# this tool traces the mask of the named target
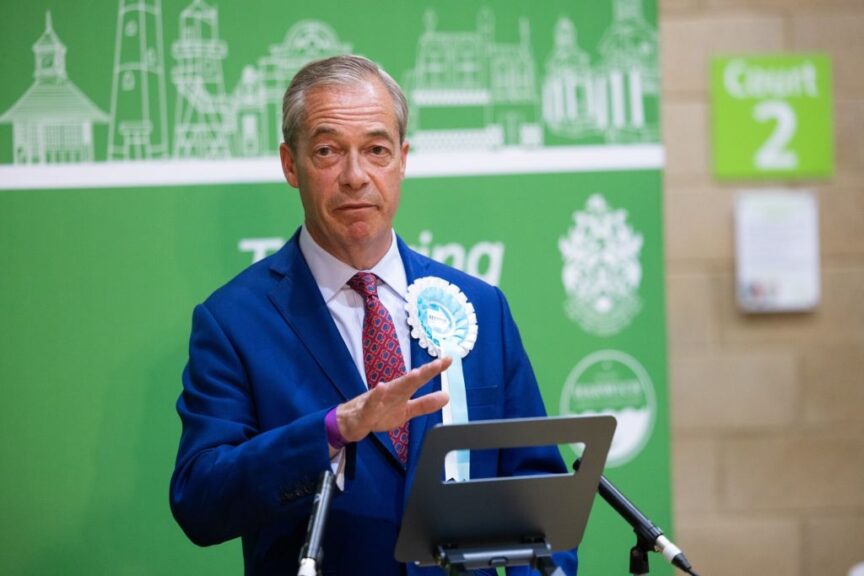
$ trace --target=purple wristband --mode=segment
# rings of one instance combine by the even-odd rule
[[[332,408],[325,416],[325,425],[328,444],[338,451],[348,444],[348,442],[342,435],[339,430],[336,414],[336,408]]]

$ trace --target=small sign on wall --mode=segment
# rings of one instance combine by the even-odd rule
[[[820,297],[820,285],[818,225],[818,203],[813,193],[800,191],[777,190],[773,191],[742,191],[737,199],[735,208],[736,278],[738,307],[745,312],[781,312],[810,311],[818,305]]]
[[[742,56],[713,58],[711,69],[712,125],[714,174],[719,179],[781,178],[825,178],[833,175],[834,163],[831,65],[827,55],[779,55],[775,56]]]

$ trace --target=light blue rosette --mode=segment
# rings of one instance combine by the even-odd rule
[[[452,364],[442,375],[442,388],[449,393],[450,401],[441,412],[444,424],[468,422],[467,398],[461,360],[470,352],[476,341],[478,330],[476,314],[473,306],[457,286],[437,277],[425,277],[417,280],[408,288],[408,301],[406,308],[412,337],[418,339],[420,346],[426,349],[434,357],[450,356]],[[458,481],[467,480],[470,476],[470,451],[463,450],[449,453],[445,459],[445,478]]]

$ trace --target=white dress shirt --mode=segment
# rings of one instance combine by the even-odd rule
[[[362,345],[362,329],[365,309],[363,297],[347,285],[348,280],[360,271],[339,260],[317,244],[303,225],[299,239],[299,246],[325,302],[364,383],[366,382]],[[407,371],[411,367],[410,344],[410,334],[405,307],[407,300],[407,279],[402,259],[398,249],[395,232],[391,231],[392,237],[390,248],[380,261],[370,269],[362,271],[375,273],[380,280],[378,286],[379,299],[389,312],[394,323]]]

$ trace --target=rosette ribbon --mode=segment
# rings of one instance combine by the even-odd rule
[[[418,339],[420,346],[426,349],[434,357],[449,356],[452,360],[451,366],[441,375],[442,390],[449,393],[450,401],[442,410],[442,422],[446,424],[469,422],[466,389],[462,365],[462,360],[473,347],[476,341],[478,328],[476,314],[473,306],[457,286],[437,277],[425,277],[417,280],[408,288],[408,301],[406,308],[412,337]],[[470,453],[466,450],[449,452],[445,458],[445,476],[447,480],[464,481],[470,478]]]

